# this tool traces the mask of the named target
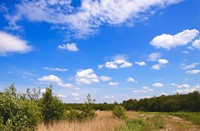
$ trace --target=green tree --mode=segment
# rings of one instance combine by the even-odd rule
[[[125,120],[127,119],[127,116],[126,111],[124,107],[120,105],[116,105],[113,110],[112,112],[115,117]]]
[[[46,92],[43,95],[41,101],[42,111],[42,115],[44,122],[44,123],[48,125],[50,123],[54,124],[53,123],[54,120],[58,120],[62,118],[64,114],[64,106],[62,102],[60,101],[58,97],[54,96],[53,97],[52,88],[51,84],[49,88],[46,88]]]

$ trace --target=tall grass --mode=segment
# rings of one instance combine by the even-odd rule
[[[143,131],[147,126],[147,124],[145,120],[141,119],[136,118],[138,119],[133,119],[127,120],[125,125],[121,126],[116,128],[115,131]]]
[[[165,124],[165,120],[163,116],[159,115],[155,114],[157,115],[151,115],[147,117],[143,118],[130,119],[126,121],[126,123],[122,126],[116,128],[115,131],[152,131],[159,130],[164,128],[166,123]]]

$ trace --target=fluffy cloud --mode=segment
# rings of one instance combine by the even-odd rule
[[[72,88],[73,86],[73,85],[69,83],[65,84],[62,80],[62,79],[57,76],[53,75],[47,75],[49,76],[44,76],[40,78],[38,78],[39,81],[46,82],[50,82],[55,83],[59,86],[61,87]]]
[[[61,83],[62,81],[60,78],[54,75],[50,75],[48,76],[44,76],[38,79],[39,81],[50,82],[57,83]]]
[[[105,76],[101,76],[99,79],[102,81],[110,81],[111,79],[111,77]]]
[[[187,88],[185,89],[180,89],[175,92],[180,93],[188,93],[196,91],[198,91],[199,87],[200,89],[200,84],[194,85],[196,86],[191,86],[187,84],[177,85],[173,83],[171,84],[178,88]]]
[[[187,74],[200,74],[200,70],[189,70],[191,71],[186,71]]]
[[[85,84],[98,83],[99,81],[98,77],[94,72],[92,69],[85,69],[87,70],[82,70],[77,72],[75,78],[76,76],[76,82],[79,84]]]
[[[163,48],[168,49],[178,46],[185,45],[192,41],[199,33],[199,31],[195,29],[190,30],[188,29],[185,30],[177,34],[173,35],[168,34],[164,34],[157,36],[154,38],[153,39],[150,43],[152,45],[159,48]]]
[[[153,84],[152,85],[152,86],[157,87],[161,87],[165,86],[161,83],[155,83]]]
[[[103,98],[110,99],[115,98],[115,96],[106,96]]]
[[[152,89],[148,87],[142,87],[142,89],[140,90],[133,90],[134,93],[144,93],[153,92],[153,89]]]
[[[28,42],[24,40],[21,40],[21,39],[17,37],[12,35],[5,32],[0,31],[0,38],[1,36],[0,45],[0,56],[5,56],[10,53],[24,53],[28,52],[32,50],[32,47],[26,43]]]
[[[177,85],[177,84],[172,83],[171,85],[177,88],[190,88],[190,85],[186,84]]]
[[[196,91],[198,90],[194,88],[190,88],[192,89],[184,89],[178,90],[175,92],[183,94],[182,93],[184,94],[189,93]]]
[[[130,77],[125,80],[128,82],[136,82],[134,78]]]
[[[140,66],[145,66],[147,64],[143,61],[139,62],[136,62],[134,63]]]
[[[59,94],[55,96],[62,98],[66,98],[66,96],[61,94]]]
[[[34,0],[22,0],[21,2],[14,6],[15,8],[13,15],[9,15],[13,13],[10,12],[4,15],[9,21],[9,26],[17,26],[17,22],[23,19],[27,19],[30,21],[45,22],[61,27],[65,29],[69,29],[73,32],[75,32],[76,36],[80,37],[84,35],[89,35],[94,33],[96,29],[103,24],[115,25],[119,25],[125,23],[129,25],[148,19],[149,16],[153,15],[152,12],[155,12],[172,4],[178,3],[182,0],[141,0],[143,1],[132,0],[82,0],[80,7],[75,8],[71,6],[71,0],[53,0],[49,1],[41,0],[38,1]]]
[[[200,49],[200,39],[198,39],[194,41],[192,45],[194,47],[198,49]]]
[[[72,96],[77,96],[75,97],[81,96],[77,93],[72,93]]]
[[[167,64],[169,61],[165,59],[160,59],[157,61],[161,64]]]
[[[193,63],[189,65],[187,65],[182,67],[183,70],[195,68],[198,64],[199,66],[199,63]]]
[[[109,85],[112,86],[118,86],[119,84],[119,82],[109,82]]]
[[[161,56],[161,54],[159,53],[152,53],[148,55],[148,60],[151,61],[157,61]]]
[[[44,67],[45,70],[56,71],[62,72],[66,72],[68,70],[66,69],[56,68]]]
[[[105,64],[101,65],[99,65],[99,69],[100,69],[104,67],[111,69],[126,68],[131,67],[133,65],[130,61],[129,63],[125,58],[118,58],[112,61],[106,62]]]
[[[65,49],[69,51],[75,52],[79,50],[78,49],[75,43],[70,43],[72,44],[67,44],[59,45],[58,48],[61,49]]]
[[[160,70],[160,67],[162,67],[158,64],[156,64],[151,67],[151,68],[155,70]]]
[[[40,89],[41,94],[42,93],[45,93],[46,92],[46,88],[44,88]]]

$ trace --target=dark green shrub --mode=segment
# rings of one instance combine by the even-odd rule
[[[65,119],[72,121],[83,121],[92,119],[96,117],[96,114],[94,109],[92,105],[92,103],[96,100],[92,100],[90,95],[89,94],[86,96],[87,100],[84,104],[83,104],[81,109],[79,110],[75,110],[73,109],[65,112]]]
[[[66,111],[65,114],[65,119],[66,119],[70,121],[81,121],[81,112],[77,110],[68,110],[70,111]]]
[[[112,112],[115,117],[119,118],[124,120],[128,118],[127,117],[126,111],[124,107],[120,105],[116,105],[113,110]]]
[[[41,101],[42,113],[42,117],[44,121],[44,123],[48,125],[49,123],[53,123],[53,121],[58,120],[62,118],[63,118],[64,112],[64,106],[61,101],[60,101],[58,97],[54,96],[53,96],[52,92],[52,88],[50,85],[50,88],[46,88],[46,92],[44,93],[42,98]]]

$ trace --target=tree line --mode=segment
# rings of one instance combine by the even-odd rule
[[[165,96],[167,95],[162,95],[157,97],[147,98],[136,100],[138,99],[133,99],[125,100],[121,103],[113,102],[115,103],[105,103],[107,102],[101,103],[94,103],[90,105],[96,110],[105,110],[103,111],[109,110],[113,110],[113,108],[117,105],[121,105],[127,110],[142,111],[161,112],[175,112],[180,111],[195,112],[199,112],[200,110],[200,94],[198,91],[194,91],[194,92],[186,94],[177,94],[171,95]],[[83,105],[83,104],[80,103],[80,104],[73,103],[73,104],[66,103],[65,106],[66,109],[76,109],[78,110],[82,109]]]
[[[200,110],[200,94],[198,91],[194,91],[194,92],[186,94],[181,94],[167,95],[169,96],[162,95],[158,97],[147,98],[138,100],[134,99],[131,99],[123,101],[122,104],[127,110],[146,111],[150,111],[155,112],[153,111],[162,112],[173,112],[182,111],[195,112],[199,112]]]

